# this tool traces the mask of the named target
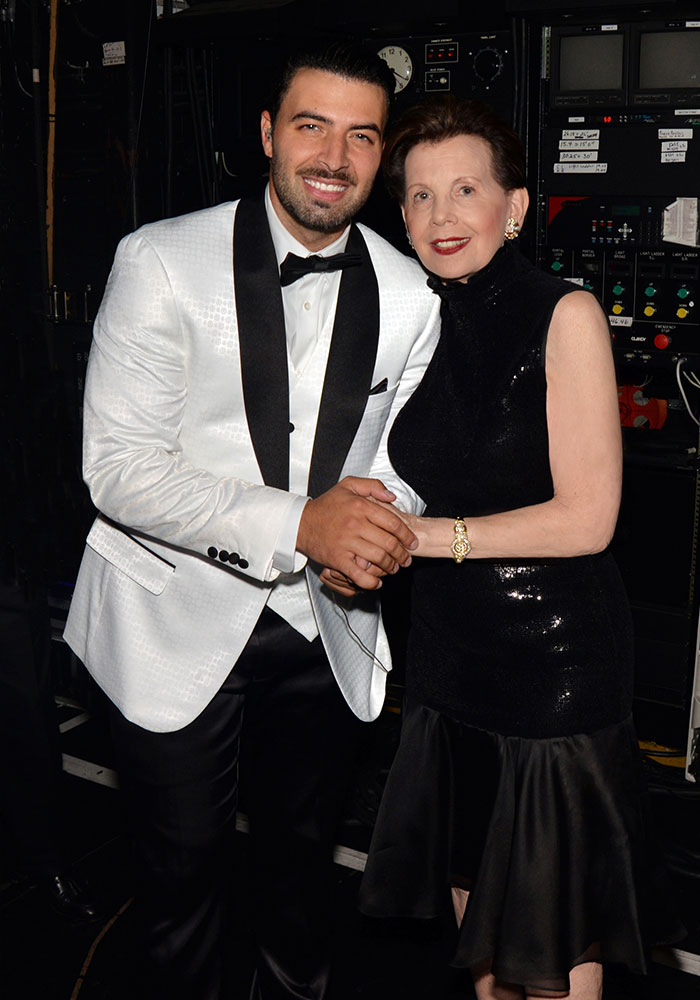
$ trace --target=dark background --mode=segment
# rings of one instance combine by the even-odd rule
[[[29,604],[46,599],[53,635],[53,682],[58,693],[100,712],[100,696],[60,639],[87,531],[94,513],[80,473],[82,388],[94,320],[119,238],[144,223],[218,203],[261,188],[268,165],[259,147],[258,123],[271,77],[292,45],[323,34],[352,36],[375,48],[398,43],[414,58],[414,77],[397,101],[397,110],[425,96],[428,85],[489,101],[520,132],[526,145],[532,208],[520,244],[533,261],[593,288],[610,314],[617,305],[631,324],[614,328],[619,382],[665,404],[665,422],[656,428],[642,406],[637,424],[624,425],[626,485],[614,547],[632,603],[637,638],[636,718],[641,739],[663,745],[649,771],[658,795],[682,798],[683,819],[667,830],[666,850],[677,870],[693,880],[700,876],[698,799],[679,758],[700,730],[693,699],[697,620],[698,456],[698,392],[681,374],[700,370],[700,325],[692,308],[687,321],[644,321],[645,288],[652,287],[676,309],[674,267],[687,266],[690,303],[698,293],[698,250],[663,243],[657,228],[635,229],[640,216],[659,220],[663,207],[679,196],[700,198],[700,138],[691,139],[685,164],[660,167],[658,128],[700,123],[700,97],[672,92],[666,101],[637,93],[632,48],[638,27],[652,23],[661,31],[679,30],[699,13],[674,2],[604,5],[593,0],[500,0],[486,5],[459,0],[335,4],[320,0],[194,2],[186,10],[172,0],[0,0],[0,347],[2,447],[2,580],[23,592]],[[623,31],[627,48],[619,94],[579,93],[573,103],[558,91],[556,56],[563,32],[600,34],[602,25]],[[386,587],[386,615],[396,656],[387,712],[373,735],[352,807],[355,822],[370,827],[400,712],[403,643],[406,629],[407,580]],[[601,155],[610,166],[606,174],[557,174],[559,141],[572,116],[581,118],[580,128],[601,130]],[[378,184],[362,218],[406,251],[399,215]],[[626,219],[635,238],[591,244],[591,220]],[[428,64],[426,44],[457,42],[460,59]],[[125,60],[106,65],[104,45],[123,42]],[[688,770],[698,776],[700,752],[688,758]],[[660,332],[671,342],[658,346]]]

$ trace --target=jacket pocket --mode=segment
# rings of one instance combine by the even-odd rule
[[[175,567],[149,550],[145,546],[121,529],[98,517],[92,527],[86,541],[87,545],[129,578],[155,595],[161,594],[173,574]]]

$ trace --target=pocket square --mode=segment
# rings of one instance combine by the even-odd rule
[[[388,386],[388,381],[386,377],[369,390],[369,395],[379,394],[387,390]]]

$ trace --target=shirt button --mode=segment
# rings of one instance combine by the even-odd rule
[[[295,428],[295,426],[291,421],[288,426],[289,433],[290,433],[294,432]]]
[[[229,559],[229,553],[225,550],[221,550],[219,553],[219,559],[224,562],[227,562]]]
[[[243,558],[241,558],[238,564],[241,569],[247,569],[249,565],[248,561]]]
[[[303,308],[307,311],[311,309],[311,303],[307,301],[303,303]]]
[[[215,559],[218,557],[218,550],[214,547],[213,546],[208,548],[207,553],[207,554],[210,558]]]

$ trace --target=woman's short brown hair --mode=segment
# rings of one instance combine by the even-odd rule
[[[387,187],[391,195],[403,203],[405,199],[405,159],[410,150],[421,143],[435,144],[461,135],[476,135],[487,143],[491,151],[494,176],[505,191],[525,187],[525,156],[521,140],[508,124],[497,115],[490,106],[480,101],[463,99],[449,93],[429,98],[407,110],[390,130],[383,156],[383,166]]]

